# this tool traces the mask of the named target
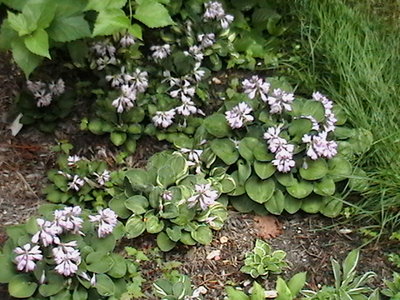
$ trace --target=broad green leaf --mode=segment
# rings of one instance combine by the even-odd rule
[[[303,179],[308,180],[315,180],[323,178],[328,172],[328,166],[325,160],[321,158],[321,159],[314,160],[308,159],[304,162],[303,167],[300,168],[300,174]]]
[[[119,9],[124,7],[127,1],[128,0],[104,0],[100,1],[96,0],[89,0],[85,10],[95,10],[100,12],[109,9]]]
[[[49,44],[48,35],[46,31],[42,29],[38,29],[35,31],[30,35],[25,37],[24,42],[28,50],[37,55],[39,55],[51,59],[49,52]]]
[[[114,278],[121,278],[126,275],[127,270],[127,266],[124,257],[115,253],[111,253],[110,256],[114,262],[112,268],[106,273],[109,275]]]
[[[230,165],[236,162],[239,157],[239,154],[236,148],[234,143],[231,140],[227,139],[215,139],[211,141],[210,145],[212,150],[222,161],[228,165]]]
[[[275,173],[276,169],[276,168],[273,164],[269,162],[265,162],[255,161],[254,164],[254,169],[257,175],[262,179],[266,179],[270,177]]]
[[[114,295],[115,291],[115,286],[112,279],[108,276],[105,274],[97,274],[96,278],[96,282],[95,289],[96,287],[98,293],[102,296],[108,297]]]
[[[110,35],[122,30],[129,28],[130,24],[130,20],[125,14],[123,10],[115,8],[109,9],[100,11],[97,17],[94,27],[92,37],[100,36],[105,35]]]
[[[289,280],[289,281],[287,285],[290,290],[293,297],[296,297],[306,283],[306,272],[301,272],[296,274]]]
[[[130,238],[135,238],[139,236],[144,232],[146,228],[145,223],[142,218],[143,217],[137,216],[133,216],[129,218],[125,226],[127,235],[127,238],[132,239]]]
[[[261,180],[257,178],[258,177],[254,175],[248,179],[245,184],[245,188],[248,195],[251,199],[261,204],[266,202],[271,198],[273,194],[275,189],[275,185],[274,181],[270,179],[266,180]]]
[[[170,239],[169,238],[165,232],[160,232],[157,236],[157,245],[163,252],[167,252],[173,249],[174,248],[176,243]]]
[[[193,239],[201,244],[205,245],[209,245],[212,241],[212,239],[213,235],[211,230],[208,226],[204,225],[205,226],[199,226],[196,230],[191,232],[191,235]]]
[[[125,207],[132,211],[134,214],[139,215],[143,214],[146,212],[149,205],[148,199],[145,197],[141,195],[136,195],[129,198],[125,201]]]
[[[295,198],[300,199],[302,199],[306,197],[312,193],[313,189],[313,184],[306,181],[299,181],[292,185],[286,187],[287,190],[289,194]]]
[[[90,37],[91,34],[88,22],[84,19],[84,15],[73,15],[75,16],[70,16],[55,18],[51,25],[48,29],[49,37],[54,40],[58,42],[68,42],[87,37]]]
[[[10,295],[16,298],[28,298],[33,295],[36,290],[36,289],[38,287],[38,283],[32,282],[30,276],[22,274],[13,277],[10,281],[8,285],[8,290]]]
[[[12,49],[12,54],[15,61],[22,70],[23,70],[27,79],[29,76],[36,67],[40,64],[43,59],[43,57],[34,54],[29,51],[21,39],[20,39],[13,41],[11,45]]]
[[[319,212],[323,205],[324,204],[321,197],[317,196],[311,196],[304,199],[303,198],[301,209],[308,213],[315,213]]]
[[[333,180],[333,179],[327,177],[323,177],[321,181],[317,182],[314,183],[314,192],[319,195],[324,196],[330,196],[334,194],[335,192],[336,186],[334,181]]]
[[[228,124],[226,120],[224,115],[220,113],[215,113],[205,118],[205,119],[203,124],[205,127],[208,133],[216,137],[221,138],[228,136],[231,134],[231,129]]]
[[[274,192],[272,197],[265,203],[264,204],[265,208],[271,213],[276,215],[280,215],[286,207],[285,206],[285,197],[281,190],[277,189]]]
[[[88,254],[85,260],[86,261],[87,269],[88,271],[98,273],[105,273],[109,271],[113,267],[114,263],[113,259],[107,254],[105,252],[101,251],[95,251],[97,252],[92,252]]]
[[[154,0],[146,0],[139,5],[136,9],[134,16],[136,19],[143,23],[147,26],[151,28],[163,27],[174,24],[174,22],[171,18],[167,9],[161,4]]]

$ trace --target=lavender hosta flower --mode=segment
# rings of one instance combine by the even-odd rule
[[[135,38],[130,34],[128,33],[121,37],[121,38],[119,42],[121,46],[121,47],[125,48],[129,48],[128,47],[135,44]]]
[[[27,272],[33,271],[35,269],[36,265],[35,261],[39,261],[43,259],[42,252],[39,247],[40,246],[36,245],[32,247],[32,245],[28,243],[21,247],[18,247],[14,249],[14,253],[18,254],[17,255],[14,261],[17,265],[17,269],[20,271]]]
[[[136,98],[136,91],[134,87],[127,85],[122,85],[121,88],[122,95],[117,98],[112,102],[112,106],[116,107],[118,113],[122,113],[122,112],[130,110],[134,105]]]
[[[254,118],[250,113],[252,112],[252,108],[247,104],[245,102],[241,102],[230,110],[226,112],[225,111],[226,118],[231,128],[235,129],[236,128],[240,128],[244,126],[245,124],[254,120]]]
[[[157,111],[155,116],[153,116],[152,120],[155,125],[155,126],[165,128],[169,127],[173,122],[173,120],[176,114],[174,109],[172,109],[168,111]]]
[[[82,228],[83,220],[80,216],[82,212],[81,208],[79,206],[76,206],[72,207],[65,207],[64,209],[60,210],[55,210],[54,213],[54,221],[57,226],[61,227],[63,231],[70,231],[74,234],[78,234],[83,235],[83,233],[79,230]]]
[[[99,214],[94,216],[89,216],[89,218],[90,222],[95,223],[97,227],[98,237],[102,238],[106,236],[112,232],[117,223],[117,217],[116,213],[112,210],[108,208],[104,209],[99,210]]]
[[[337,154],[337,143],[334,141],[327,141],[327,132],[322,132],[317,135],[304,135],[302,139],[303,143],[307,143],[307,150],[306,154],[313,160],[320,158],[327,158],[329,159],[333,157]]]
[[[155,60],[161,60],[167,57],[171,54],[171,47],[169,44],[165,44],[163,45],[159,45],[151,46],[150,49],[152,52],[153,50],[152,57]]]
[[[79,250],[74,248],[78,246],[76,241],[72,241],[67,243],[59,243],[58,247],[51,249],[54,257],[54,261],[56,262],[57,266],[55,267],[55,271],[60,274],[67,277],[77,273],[79,264],[81,263],[81,258]]]
[[[36,221],[40,229],[37,233],[33,235],[32,240],[31,238],[32,243],[38,243],[39,241],[44,245],[42,246],[46,247],[52,244],[56,244],[60,242],[58,235],[62,233],[62,228],[54,222],[47,221],[43,219],[39,218]]]
[[[213,189],[212,190],[211,184],[196,184],[195,187],[195,194],[187,200],[189,208],[194,207],[197,203],[203,211],[208,209],[207,208],[212,205],[215,204],[216,199],[219,197],[218,192]]]
[[[96,180],[98,184],[102,186],[107,182],[110,180],[111,176],[110,177],[110,172],[108,170],[104,170],[101,174],[97,174],[96,172],[92,173],[98,178]]]
[[[215,34],[213,33],[209,33],[205,34],[199,34],[197,37],[199,43],[200,41],[200,47],[204,49],[205,48],[211,47],[215,42]]]
[[[267,102],[267,92],[268,94],[270,88],[270,84],[257,76],[256,74],[249,79],[247,79],[243,80],[242,85],[244,92],[250,99],[254,99],[258,94],[264,102]]]
[[[79,191],[81,188],[85,183],[86,182],[77,175],[74,175],[72,179],[73,180],[68,183],[68,190],[70,190],[72,189],[76,191]]]
[[[69,156],[67,159],[67,165],[70,167],[75,166],[78,161],[82,160],[82,158],[81,157],[77,155],[72,155],[74,156]]]
[[[55,96],[58,96],[64,93],[65,91],[65,83],[62,78],[58,79],[57,83],[53,82],[50,83],[48,87],[51,94]]]
[[[294,94],[292,93],[288,93],[280,89],[274,89],[272,95],[269,96],[267,100],[269,105],[270,105],[270,113],[273,114],[277,113],[281,113],[285,110],[287,111],[291,111],[292,109],[291,104],[293,103],[294,99]]]

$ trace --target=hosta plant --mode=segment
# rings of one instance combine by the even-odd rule
[[[293,94],[292,88],[282,79],[274,78],[262,79],[256,75],[243,80],[241,86],[236,82],[227,92],[227,98],[219,110],[207,117],[196,133],[208,141],[202,148],[204,167],[223,164],[229,167],[228,172],[235,179],[236,189],[229,194],[231,202],[236,209],[244,212],[266,210],[274,214],[281,214],[284,210],[290,213],[294,213],[301,209],[309,213],[321,213],[330,217],[336,217],[340,212],[343,205],[340,194],[344,189],[353,173],[353,168],[349,160],[367,149],[372,143],[369,132],[347,128],[344,124],[346,120],[343,112],[326,97],[316,91],[310,100]],[[355,175],[351,186],[361,188],[362,184],[355,179],[361,178]]]
[[[212,241],[212,230],[219,230],[227,217],[227,213],[222,196],[219,201],[221,194],[231,191],[234,187],[234,182],[230,176],[226,174],[224,168],[215,168],[208,177],[203,174],[190,174],[188,161],[178,152],[173,153],[165,151],[156,154],[150,158],[146,169],[131,169],[126,172],[124,187],[119,190],[115,188],[113,198],[108,205],[119,214],[120,218],[127,219],[125,225],[127,238],[134,238],[146,232],[157,235],[157,244],[162,251],[169,251],[179,242],[188,245],[193,245],[197,243],[208,244]]]
[[[83,210],[79,206],[72,207],[57,205],[45,205],[40,210],[44,215],[32,218],[25,224],[12,226],[7,229],[8,239],[4,246],[0,259],[2,268],[0,283],[8,283],[8,290],[10,295],[17,298],[32,299],[119,299],[120,295],[126,290],[127,278],[131,262],[115,252],[116,241],[123,236],[123,225],[117,221],[117,215],[110,209],[99,210],[96,214]]]
[[[284,251],[280,250],[272,251],[271,246],[267,243],[263,241],[258,239],[253,250],[247,253],[244,262],[244,266],[239,270],[244,273],[250,274],[251,277],[256,278],[260,276],[266,276],[270,273],[274,274],[278,274],[282,272],[284,268],[288,266],[285,260],[286,254]]]
[[[367,272],[361,275],[357,276],[356,268],[359,260],[360,251],[356,249],[351,251],[344,260],[341,266],[335,259],[331,259],[332,267],[335,280],[335,284],[333,287],[329,286],[323,286],[320,291],[303,290],[302,292],[306,299],[325,300],[325,299],[334,300],[340,300],[344,299],[353,300],[361,299],[370,300],[380,300],[378,290],[373,291],[371,288],[366,285],[369,279],[374,278],[375,273],[371,272]]]
[[[52,183],[45,188],[46,197],[48,201],[55,203],[60,203],[76,205],[83,205],[89,208],[106,207],[108,201],[112,198],[107,190],[122,183],[124,171],[109,171],[107,165],[104,161],[96,160],[92,160],[76,155],[69,155],[69,149],[66,154],[61,154],[58,158],[58,170],[53,169],[48,172],[48,178]]]

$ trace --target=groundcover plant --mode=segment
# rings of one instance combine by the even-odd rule
[[[43,190],[49,203],[39,209],[40,216],[31,218],[27,223],[7,228],[8,239],[1,251],[0,262],[4,269],[0,276],[0,282],[8,284],[9,295],[17,298],[34,299],[132,299],[142,297],[140,263],[150,258],[132,247],[123,248],[124,243],[154,237],[155,244],[163,252],[212,244],[214,231],[222,228],[232,207],[240,212],[278,215],[297,212],[318,213],[331,218],[341,215],[345,198],[350,191],[365,192],[366,187],[362,170],[354,164],[372,145],[371,133],[366,129],[351,127],[344,110],[322,92],[298,93],[290,78],[265,72],[271,66],[278,67],[280,39],[287,29],[278,11],[279,3],[254,0],[244,3],[232,0],[223,2],[195,0],[183,1],[129,0],[107,1],[85,0],[68,2],[41,0],[2,1],[7,14],[1,27],[0,47],[11,50],[15,61],[25,73],[27,81],[16,102],[22,124],[35,126],[42,131],[51,132],[70,114],[82,110],[80,129],[96,135],[107,135],[119,152],[118,165],[76,154],[71,144],[62,141],[57,147],[57,168],[48,172],[49,185]],[[326,287],[317,292],[304,291],[305,296],[315,299],[339,299],[343,293],[349,299],[366,299],[361,292],[371,292],[368,288],[359,289],[372,274],[366,273],[358,279],[353,276],[360,252],[349,253],[341,271],[336,261],[332,260],[336,282],[335,289]],[[246,255],[241,271],[255,279],[281,273],[287,266],[285,251],[273,250],[263,241],[257,240],[254,251]],[[278,299],[296,299],[307,281],[304,271],[287,280],[278,277],[275,291],[266,291],[255,280],[249,295],[230,286],[226,288],[227,299],[263,299],[267,296]],[[201,287],[191,288],[190,277],[172,270],[153,283],[154,296],[163,299],[207,299]],[[152,155],[144,168],[133,168],[123,161],[134,153],[144,135],[169,144],[169,149]],[[46,73],[46,66],[59,67],[71,73],[66,79]],[[88,78],[77,83],[73,76],[82,74]],[[395,294],[394,284],[390,284],[386,294]],[[379,296],[376,290],[369,299]]]

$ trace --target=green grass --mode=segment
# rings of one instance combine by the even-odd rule
[[[297,0],[291,10],[301,23],[300,32],[293,32],[300,40],[302,47],[299,61],[295,66],[295,74],[309,90],[319,90],[326,94],[346,111],[353,126],[368,129],[373,133],[375,141],[370,151],[360,157],[358,163],[367,173],[371,184],[360,201],[349,203],[356,208],[355,219],[366,223],[380,232],[393,230],[400,227],[400,94],[400,36],[396,26],[389,27],[388,19],[392,23],[396,19],[389,13],[391,9],[379,6],[372,0],[365,2],[364,9],[358,4],[351,5],[340,0],[321,0],[315,1]],[[387,5],[396,5],[397,1],[386,1]]]

